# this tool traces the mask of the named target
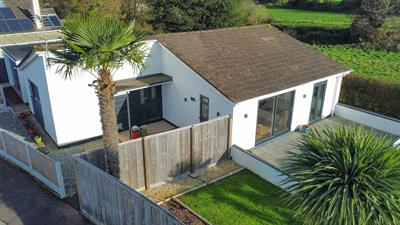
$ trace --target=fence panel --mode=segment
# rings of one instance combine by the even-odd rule
[[[29,153],[26,148],[26,143],[23,142],[5,132],[3,132],[2,137],[3,135],[4,148],[6,149],[9,160],[16,164],[22,168],[28,171],[30,170],[30,161]]]
[[[52,190],[57,193],[60,198],[65,198],[65,189],[61,167],[60,163],[41,153],[34,148],[31,143],[19,139],[4,131],[0,130],[0,142],[1,154],[5,159],[10,161],[16,165],[20,167],[41,181]]]
[[[192,149],[193,153],[194,169],[196,170],[214,165],[220,161],[224,160],[228,158],[229,142],[229,116],[225,116],[225,117],[199,124],[194,125],[192,129]]]
[[[143,151],[142,144],[142,139],[137,139],[139,140],[135,140],[123,143],[119,145],[119,153],[120,176],[120,180],[122,181],[130,187],[135,189],[139,189],[144,188],[145,184],[144,177]]]
[[[144,225],[158,224],[163,225],[182,225],[183,223],[173,216],[166,210],[157,205],[139,193],[127,186],[117,179],[97,168],[78,156],[74,156],[74,163],[77,176],[77,184],[81,209],[82,213],[89,219],[96,224],[121,225],[121,224]]]
[[[190,127],[187,127],[179,129],[147,137],[144,139],[145,151],[146,168],[149,180],[148,181],[149,185],[156,185],[180,176],[186,174],[190,173],[191,166],[190,162],[191,158]]]

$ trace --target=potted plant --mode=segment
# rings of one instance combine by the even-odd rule
[[[301,125],[300,128],[300,132],[305,133],[307,133],[311,130],[310,129],[309,125]]]
[[[34,140],[37,145],[42,145],[43,141],[42,143],[42,137],[40,136],[36,136],[35,135]]]
[[[28,133],[33,137],[37,136],[37,132],[35,128],[30,127],[29,129],[28,127]]]

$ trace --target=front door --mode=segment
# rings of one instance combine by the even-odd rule
[[[292,110],[294,95],[294,91],[286,93],[273,97],[259,101],[257,120],[256,131],[256,143],[260,143],[267,140],[289,131],[290,129],[290,123],[292,114]]]
[[[209,120],[209,98],[201,95],[200,98],[200,122],[204,122]]]
[[[37,121],[38,121],[42,128],[45,128],[43,116],[41,104],[38,87],[30,81],[31,99],[33,106],[34,111],[34,115]]]
[[[313,94],[311,108],[310,112],[309,121],[311,123],[319,120],[322,118],[322,114],[324,102],[325,95],[327,82],[325,81],[323,82],[321,82],[314,85],[314,89]]]

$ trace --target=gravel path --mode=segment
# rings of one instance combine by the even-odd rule
[[[0,110],[0,128],[13,133],[23,138],[27,141],[29,142],[33,142],[29,135],[29,134],[16,115],[14,115],[11,111],[7,110]]]
[[[221,163],[213,167],[211,167],[201,171],[193,176],[189,176],[178,181],[165,184],[158,187],[143,191],[142,193],[156,203],[161,202],[176,195],[192,189],[201,185],[209,182],[232,172],[242,167],[234,161],[230,160]]]

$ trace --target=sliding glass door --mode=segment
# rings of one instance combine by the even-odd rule
[[[290,130],[290,126],[292,111],[294,95],[294,91],[286,93],[273,97],[259,101],[256,131],[256,143],[259,143],[286,132]]]
[[[323,108],[325,95],[327,82],[325,81],[320,83],[315,84],[313,94],[311,108],[310,112],[309,121],[311,123],[320,120],[322,116],[322,112]]]

